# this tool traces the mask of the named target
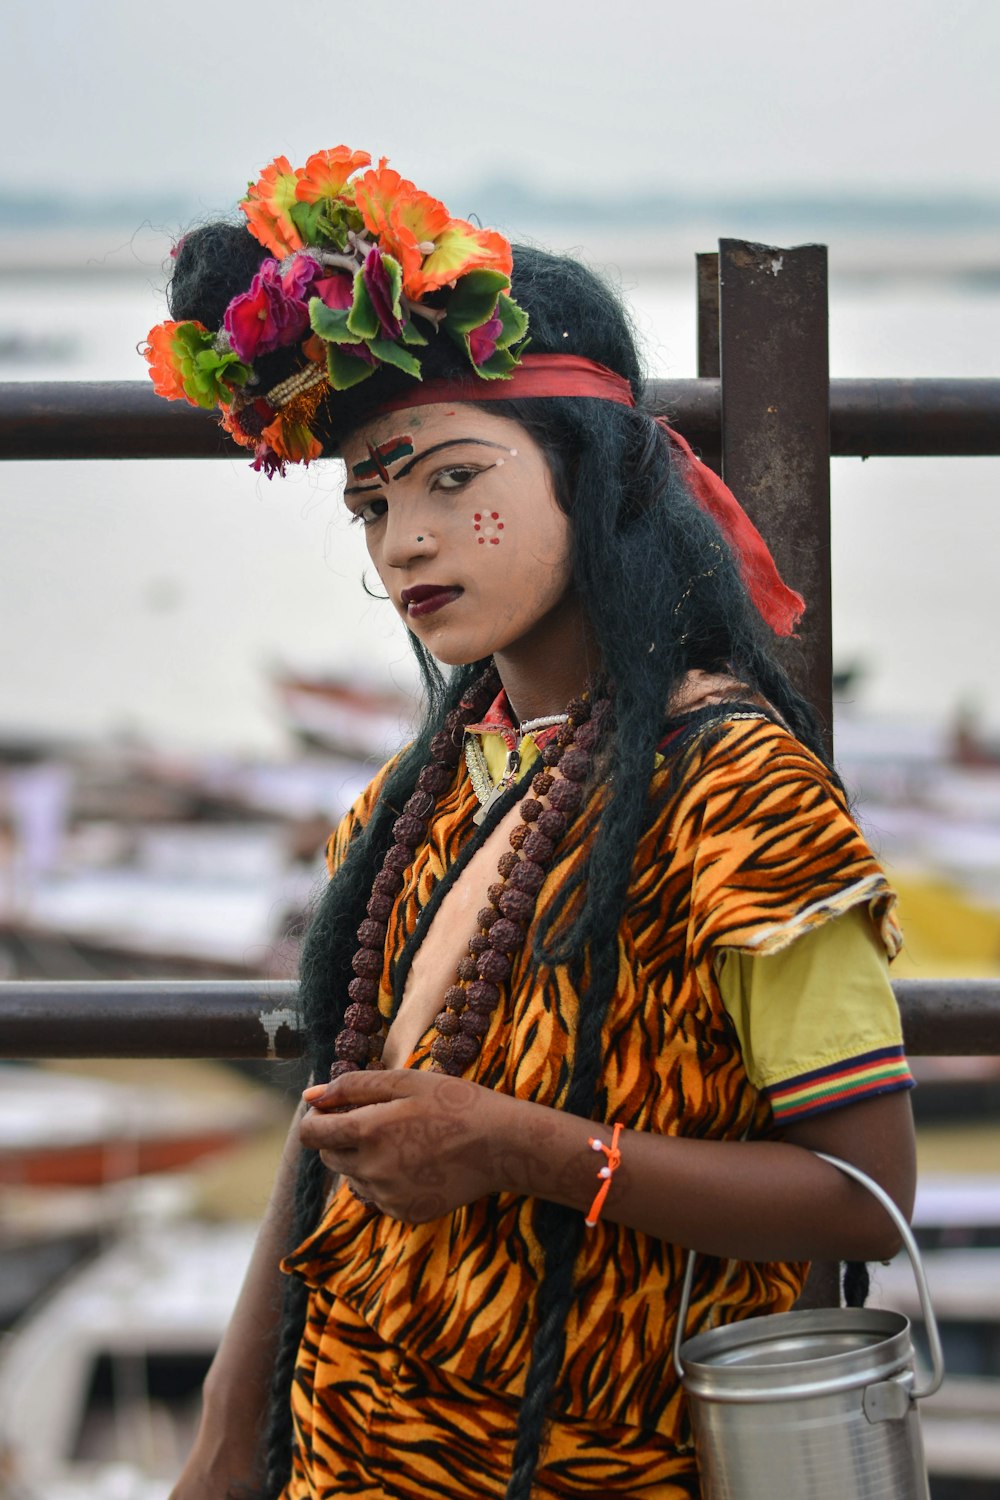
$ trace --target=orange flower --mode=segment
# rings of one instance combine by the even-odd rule
[[[499,271],[509,278],[512,270],[512,256],[510,244],[504,236],[493,230],[477,229],[463,220],[452,220],[447,228],[435,238],[435,249],[423,261],[422,266],[404,287],[408,295],[415,299],[452,282],[474,269],[489,269]]]
[[[322,456],[322,447],[307,424],[288,422],[280,413],[272,423],[263,429],[262,438],[280,459],[289,462],[302,462],[306,464]]]
[[[190,400],[184,388],[174,331],[181,325],[179,321],[165,321],[150,330],[142,352],[150,367],[150,373],[156,394],[169,400]],[[196,327],[200,332],[209,332],[200,322]]]
[[[304,242],[289,213],[296,200],[296,192],[302,170],[293,170],[285,156],[277,158],[264,169],[258,182],[249,186],[246,196],[239,205],[246,216],[250,231],[279,261],[291,253],[304,247]]]
[[[366,173],[355,183],[355,202],[369,231],[379,239],[381,249],[395,256],[403,270],[403,292],[414,301],[427,293],[448,284],[473,269],[490,268],[510,276],[512,264],[509,242],[501,235],[490,230],[479,230],[462,220],[452,219],[444,205],[380,162],[380,168]]]
[[[298,175],[295,197],[301,202],[314,203],[323,198],[334,198],[341,195],[348,178],[359,168],[370,165],[371,159],[369,152],[353,151],[343,144],[335,148],[318,152],[309,157],[304,168]]]

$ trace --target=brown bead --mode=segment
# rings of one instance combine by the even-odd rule
[[[374,919],[381,921],[387,921],[391,914],[394,903],[393,898],[387,893],[374,890],[367,904],[367,913]]]
[[[518,854],[508,849],[501,855],[498,861],[498,873],[505,879],[509,878],[513,871],[517,866],[520,861]]]
[[[425,838],[427,830],[426,821],[405,813],[400,817],[396,819],[392,827],[392,833],[395,840],[411,849],[415,849]]]
[[[544,749],[541,753],[541,757],[544,763],[549,766],[558,765],[564,752],[562,746],[556,741],[551,741]]]
[[[491,946],[491,936],[483,932],[477,932],[470,939],[468,943],[468,950],[472,955],[477,956],[486,951],[487,948]]]
[[[482,929],[488,929],[496,919],[497,911],[494,906],[489,905],[480,909],[477,914],[476,919],[477,925]]]
[[[467,981],[471,981],[479,977],[478,961],[470,956],[466,956],[459,960],[456,971],[459,978]]]
[[[384,1034],[380,1032],[368,1036],[369,1048],[369,1068],[376,1062],[381,1066],[380,1062],[385,1040]]]
[[[379,986],[376,978],[359,976],[351,980],[348,985],[348,994],[352,1002],[362,1004],[372,1004],[377,998],[379,991]]]
[[[550,804],[558,810],[570,815],[574,814],[578,809],[582,801],[583,795],[582,787],[577,783],[560,779],[553,787],[550,793]]]
[[[460,755],[460,751],[451,734],[446,730],[441,730],[433,736],[430,743],[430,751],[434,761],[443,766],[452,768],[457,765]]]
[[[546,809],[536,826],[538,832],[555,841],[562,837],[566,830],[567,822],[565,815],[552,807]]]
[[[368,1037],[382,1028],[382,1018],[376,1009],[375,1005],[355,1005],[348,1005],[343,1015],[343,1025],[348,1026],[351,1031],[359,1031]]]
[[[465,1035],[481,1038],[486,1034],[491,1023],[491,1015],[484,1012],[470,1009],[463,1013],[462,1018],[457,1018],[460,1031]]]
[[[583,725],[591,716],[591,703],[589,699],[581,696],[571,700],[567,706],[567,711],[570,721],[575,725]]]
[[[571,721],[563,724],[558,727],[555,737],[559,744],[565,747],[573,742],[576,734],[576,727]]]
[[[427,819],[433,809],[435,804],[435,797],[428,791],[417,788],[411,795],[404,805],[404,813],[419,819]]]
[[[452,1061],[462,1067],[467,1066],[475,1060],[478,1055],[480,1047],[478,1038],[461,1032],[453,1038],[450,1037]]]
[[[546,796],[554,783],[555,779],[550,772],[544,771],[537,775],[532,782],[532,789],[536,796]]]
[[[528,923],[533,915],[536,903],[535,897],[523,891],[513,888],[508,888],[500,899],[499,907],[504,916],[516,922]]]
[[[334,1062],[330,1069],[329,1078],[332,1081],[345,1074],[360,1070],[358,1064],[346,1059],[342,1059]]]
[[[352,968],[354,973],[362,977],[377,978],[381,976],[383,968],[383,954],[370,949],[362,948],[356,951],[352,959]]]
[[[544,835],[532,830],[522,845],[525,858],[543,865],[550,861],[554,852],[553,842]]]
[[[352,1062],[356,1064],[367,1062],[369,1054],[369,1043],[367,1035],[345,1027],[338,1035],[335,1042],[335,1049],[338,1059]]]
[[[446,1063],[439,1060],[435,1060],[432,1065],[432,1071],[434,1071],[456,1077],[461,1076],[463,1069],[462,1064],[450,1058]],[[451,1039],[441,1039],[446,1040],[450,1042]]]
[[[347,1028],[363,1034],[370,1035],[380,1030],[382,1022],[381,1015],[377,1008],[369,1004],[354,1003],[347,1007],[344,1017],[344,1023]]]
[[[560,771],[563,777],[570,781],[579,783],[585,781],[590,773],[591,765],[591,757],[585,750],[574,747],[566,751],[560,764]]]
[[[490,1012],[495,1008],[500,998],[500,991],[496,984],[478,980],[469,985],[464,993],[470,1008]]]
[[[489,886],[487,894],[490,902],[496,905],[506,886],[503,882],[495,882]]]
[[[462,985],[451,985],[446,989],[443,999],[446,1006],[456,1011],[463,1009],[466,1002],[468,992]]]
[[[509,842],[513,850],[520,850],[523,846],[529,831],[527,824],[519,823],[512,831],[509,837]]]
[[[380,894],[395,895],[400,889],[403,883],[401,871],[383,865],[383,867],[376,876],[373,885],[373,892]]]
[[[370,1058],[366,1066],[366,1071],[377,1071],[384,1070],[385,1065],[380,1058]]]
[[[435,1018],[435,1027],[442,1036],[451,1036],[456,1034],[460,1028],[460,1018],[455,1012],[449,1009],[442,1009]]]
[[[513,953],[519,948],[523,937],[522,929],[514,922],[506,917],[501,917],[493,926],[485,940],[490,947],[501,953]]]
[[[396,844],[388,851],[384,862],[383,869],[389,869],[397,871],[401,874],[408,869],[413,860],[413,850],[404,845]]]
[[[387,928],[385,923],[369,918],[361,922],[357,932],[358,941],[365,947],[376,949],[384,946],[387,933]]]
[[[435,798],[449,786],[452,778],[448,771],[443,766],[432,764],[422,768],[417,779],[417,789],[428,792]]]
[[[511,888],[522,891],[533,897],[537,894],[544,882],[546,874],[545,870],[540,864],[525,859],[511,877],[509,884]]]
[[[452,1038],[444,1035],[438,1035],[430,1047],[430,1056],[447,1071],[452,1061]]]
[[[582,726],[576,731],[574,743],[575,747],[588,751],[592,750],[599,740],[600,726],[592,721]]]
[[[535,822],[543,810],[543,804],[536,799],[531,797],[526,797],[520,805],[520,815],[523,821],[527,823]]]
[[[466,721],[466,712],[460,705],[450,710],[444,719],[444,731],[454,743],[460,744]]]
[[[481,955],[476,962],[476,966],[479,977],[490,982],[497,983],[503,982],[509,975],[511,968],[511,959],[505,954],[491,949]]]

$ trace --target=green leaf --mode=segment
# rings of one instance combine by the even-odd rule
[[[306,245],[316,245],[321,236],[324,213],[324,204],[321,200],[314,203],[295,202],[289,209],[288,213]]]
[[[403,326],[400,336],[405,344],[417,347],[426,346],[429,341],[418,326],[416,319],[411,317]]]
[[[359,341],[367,341],[377,336],[381,330],[377,314],[364,282],[363,271],[359,269],[354,276],[353,304],[347,315],[347,326]]]
[[[508,349],[526,335],[528,324],[528,316],[512,299],[502,292],[497,301],[497,316],[502,320],[503,330],[497,341],[497,348]]]
[[[386,273],[389,282],[391,310],[394,318],[401,320],[403,316],[401,303],[402,285],[402,269],[400,264],[392,255],[383,252],[381,258],[383,267]]]
[[[422,378],[420,365],[416,358],[394,342],[383,339],[381,340],[368,340],[368,346],[371,351],[380,361],[393,366],[418,379]]]
[[[340,350],[332,344],[327,353],[328,372],[331,386],[336,390],[343,391],[361,383],[374,373],[374,368],[365,361]]]
[[[503,273],[487,269],[481,269],[470,272],[459,280],[449,299],[445,326],[451,331],[469,333],[490,319],[496,306],[499,293],[509,287],[509,279]]]
[[[483,363],[475,367],[476,372],[480,377],[492,380],[506,377],[516,366],[517,362],[513,355],[506,349],[497,347],[493,354]]]
[[[317,296],[309,301],[310,325],[317,335],[329,343],[363,343],[361,336],[353,334],[348,323],[349,309],[331,309]]]

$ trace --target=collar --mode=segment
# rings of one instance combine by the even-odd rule
[[[492,733],[501,735],[508,752],[518,748],[522,737],[522,732],[514,714],[505,690],[501,689],[481,722],[466,726],[466,734],[479,735]],[[559,727],[555,725],[531,731],[530,737],[540,752],[554,739]]]

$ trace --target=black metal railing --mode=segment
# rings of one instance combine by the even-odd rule
[[[783,574],[811,603],[791,668],[828,727],[833,719],[830,588],[830,457],[1000,455],[1000,380],[833,380],[828,377],[826,249],[822,245],[782,249],[723,239],[716,254],[698,256],[698,379],[652,382],[651,399],[726,478],[772,546]],[[295,1057],[300,1046],[294,984],[262,981],[0,983],[0,1056],[25,1058],[107,1056]],[[0,458],[23,460],[169,459],[247,456],[224,436],[212,415],[158,399],[145,382],[33,383],[0,385]],[[1000,1054],[1000,981],[906,981],[896,984],[908,1050],[915,1055]]]

